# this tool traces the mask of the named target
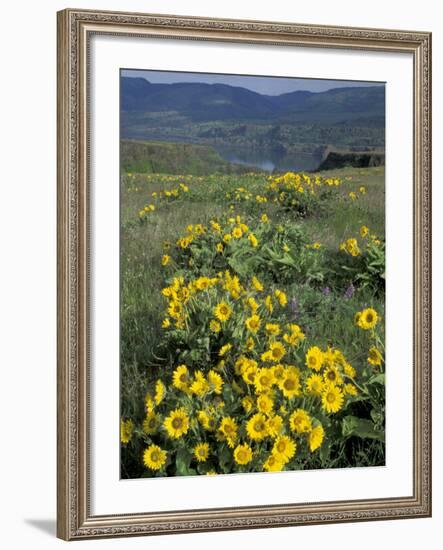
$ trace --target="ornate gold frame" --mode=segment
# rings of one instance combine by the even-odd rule
[[[419,32],[307,25],[254,21],[242,21],[159,15],[136,14],[68,9],[58,13],[58,512],[58,536],[66,540],[101,537],[177,533],[371,520],[427,517],[431,515],[431,200],[431,33]],[[96,33],[145,37],[170,37],[194,40],[239,42],[262,44],[358,49],[411,53],[414,60],[414,329],[414,400],[413,497],[350,501],[196,510],[126,515],[92,516],[89,509],[88,468],[88,138],[88,106],[87,87],[88,45],[91,36]]]

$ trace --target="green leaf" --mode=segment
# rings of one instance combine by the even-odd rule
[[[190,467],[190,463],[192,459],[192,455],[187,449],[183,447],[177,451],[176,456],[176,475],[192,475],[196,473],[194,469]]]
[[[342,425],[342,435],[345,437],[356,436],[361,438],[376,439],[374,440],[384,441],[385,437],[384,431],[376,430],[374,423],[372,421],[365,419],[361,419],[354,416],[350,415],[343,418]]]
[[[224,401],[229,403],[233,403],[235,399],[233,393],[232,388],[230,385],[226,384],[224,384],[222,392],[223,397]]]
[[[329,459],[331,447],[331,442],[328,440],[322,442],[322,444],[319,452],[322,463],[326,463]]]
[[[209,462],[204,462],[206,463],[199,463],[197,467],[197,470],[199,474],[203,474],[204,475],[208,473],[210,471],[215,469],[214,465]]]
[[[385,385],[385,375],[383,372],[372,377],[368,380],[368,384],[372,384],[375,383],[383,385]]]
[[[232,463],[232,452],[227,446],[223,446],[222,450],[218,453],[219,461],[220,468],[226,473],[230,471]]]
[[[375,424],[378,425],[382,424],[384,420],[384,413],[375,409],[371,409],[370,415]]]

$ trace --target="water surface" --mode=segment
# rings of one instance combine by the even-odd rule
[[[258,170],[267,172],[304,171],[313,171],[317,170],[321,162],[321,156],[317,153],[289,153],[272,150],[264,148],[258,149],[254,149],[223,146],[216,146],[214,147],[223,159],[232,163],[249,165],[254,167]]]

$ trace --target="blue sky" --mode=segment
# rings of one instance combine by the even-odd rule
[[[380,85],[384,85],[384,83],[376,82],[369,82],[342,80],[336,80],[296,78],[228,75],[200,73],[140,70],[124,69],[121,72],[121,76],[132,77],[143,77],[153,83],[167,83],[198,82],[211,84],[218,83],[247,88],[256,92],[263,94],[274,95],[301,90],[306,90],[314,92],[319,92],[339,87],[358,87]]]

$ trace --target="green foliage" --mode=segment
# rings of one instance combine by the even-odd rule
[[[380,289],[384,289],[385,281],[385,245],[383,241],[378,244],[371,240],[368,243],[363,259],[364,264],[362,269],[356,276],[356,281],[361,284],[362,287],[369,287],[376,291]]]
[[[157,173],[192,173],[196,175],[209,174],[216,172],[233,173],[240,173],[248,171],[248,166],[234,165],[224,161],[212,147],[200,145],[149,141],[121,140],[121,167],[126,172],[144,173],[148,174]]]
[[[312,205],[302,214],[279,200],[279,192],[268,188],[269,178],[262,174],[194,176],[127,175],[122,178],[122,201],[121,390],[122,417],[133,419],[135,426],[131,440],[122,446],[122,476],[126,478],[148,476],[205,474],[214,470],[220,472],[260,470],[270,451],[268,444],[254,450],[254,460],[247,468],[234,464],[232,448],[207,436],[217,454],[202,463],[195,460],[192,447],[200,441],[203,433],[193,423],[186,444],[179,445],[163,434],[152,437],[143,432],[142,425],[146,413],[145,394],[154,391],[154,383],[159,378],[170,384],[172,373],[180,362],[206,373],[220,362],[219,349],[228,342],[239,349],[245,341],[245,316],[239,308],[229,330],[212,333],[208,324],[215,306],[222,298],[222,288],[214,287],[190,301],[188,326],[162,329],[166,303],[160,291],[176,277],[184,277],[187,283],[202,276],[215,277],[227,271],[246,288],[253,274],[260,279],[269,294],[280,288],[287,295],[288,304],[267,321],[298,324],[307,338],[293,357],[294,364],[303,368],[308,347],[314,343],[325,350],[330,346],[339,349],[356,369],[357,395],[348,397],[346,408],[331,416],[317,406],[312,422],[322,424],[327,434],[322,446],[313,454],[302,440],[296,455],[287,465],[287,469],[345,467],[384,464],[384,406],[385,392],[383,368],[367,364],[368,349],[374,344],[383,352],[383,321],[377,328],[377,335],[364,331],[353,323],[354,313],[369,306],[374,307],[382,320],[384,313],[384,269],[383,216],[378,214],[382,201],[376,185],[369,187],[370,178],[379,178],[380,168],[367,171],[343,171],[339,173],[343,181],[352,176],[353,180],[340,187],[326,187],[312,198]],[[339,250],[340,242],[357,232],[365,221],[379,238],[380,245],[371,239],[359,242],[363,253],[356,257]],[[141,461],[144,450],[155,442],[169,453],[164,469],[158,472],[148,471]],[[221,399],[234,416],[242,417],[241,394],[226,382],[220,395],[212,395],[215,404]],[[173,406],[190,407],[188,396],[176,402],[173,391],[158,409],[162,414]],[[347,197],[347,190],[357,190],[363,182],[368,188],[368,193],[352,203]],[[233,229],[241,224],[248,226],[240,238],[232,237]],[[222,375],[225,380],[233,380],[232,364]],[[139,213],[148,203],[156,207],[141,217]],[[191,235],[193,239],[183,248],[178,242]],[[221,224],[220,231],[214,231],[210,221]],[[200,224],[207,229],[197,235],[195,227]],[[308,402],[297,401],[297,406],[312,407]],[[180,189],[177,197],[164,191]],[[231,236],[229,243],[223,239],[228,232]],[[162,267],[163,256],[170,258]],[[352,282],[352,292],[346,292]]]
[[[385,287],[385,242],[374,235],[368,234],[362,241],[361,245],[356,244],[356,248],[351,248],[354,252],[349,254],[347,250],[350,241],[355,239],[350,239],[342,244],[343,252],[333,267],[336,277],[340,278],[343,273],[347,273],[350,281],[362,288],[369,288],[373,293],[383,294]]]
[[[229,224],[222,223],[223,227],[220,233],[207,231],[188,245],[185,250],[181,250],[179,256],[174,258],[174,264],[181,272],[185,270],[192,274],[199,275],[205,268],[207,275],[228,269],[243,278],[253,273],[258,276],[285,284],[297,282],[323,282],[325,274],[322,250],[312,248],[303,229],[300,224],[292,224],[275,226],[268,223],[252,220],[248,223],[250,239],[243,237],[237,239],[231,235]],[[226,235],[230,237],[229,243],[223,242]],[[222,252],[217,252],[217,245],[223,248]],[[251,244],[251,239],[256,242],[255,246]]]
[[[363,438],[375,439],[377,440],[384,441],[384,431],[376,430],[375,424],[371,421],[367,419],[359,418],[355,416],[350,415],[343,418],[342,425],[342,436],[347,437],[354,435]]]
[[[331,206],[337,198],[338,192],[338,188],[341,184],[340,178],[322,178],[319,176],[311,176],[304,174],[296,174],[289,172],[279,177],[276,177],[271,179],[267,186],[267,197],[283,209],[303,218],[314,214],[323,216],[329,211]]]

